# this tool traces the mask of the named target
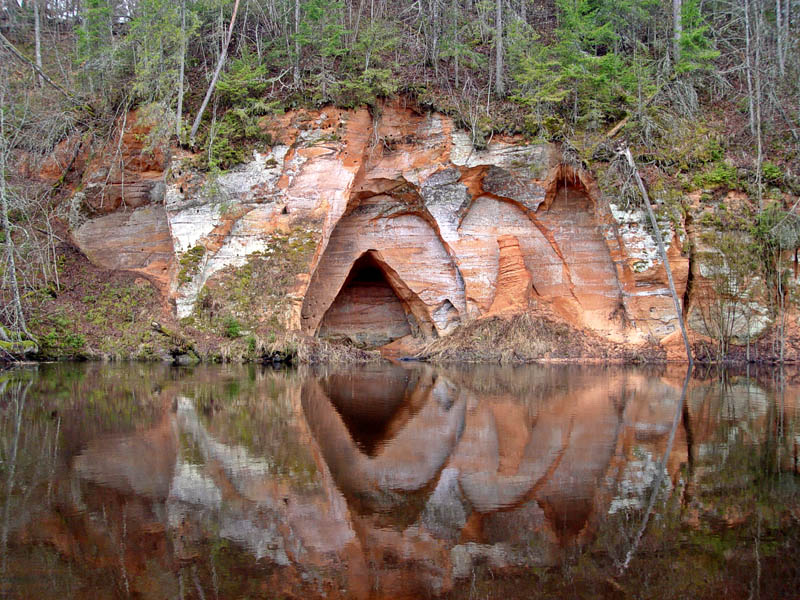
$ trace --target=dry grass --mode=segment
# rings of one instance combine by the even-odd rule
[[[303,336],[293,338],[292,343],[296,349],[297,361],[302,364],[341,363],[360,363],[377,362],[383,360],[379,351],[375,350],[365,350],[342,343],[332,343],[320,339]]]
[[[555,360],[575,361],[599,359],[635,363],[664,361],[664,352],[654,348],[633,350],[628,347],[610,342],[593,334],[576,328],[553,315],[536,310],[508,316],[492,316],[476,320],[464,326],[449,336],[436,340],[424,349],[419,357],[435,362],[482,362],[515,363]]]

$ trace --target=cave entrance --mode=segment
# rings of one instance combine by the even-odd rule
[[[320,338],[337,339],[346,339],[358,346],[366,348],[375,348],[412,333],[417,329],[415,320],[410,310],[389,282],[383,268],[369,250],[355,261],[340,291],[322,319],[318,334]]]
[[[550,183],[547,187],[546,195],[543,204],[544,210],[552,210],[554,204],[558,204],[558,208],[569,213],[575,210],[589,211],[593,210],[589,192],[580,174],[569,165],[561,164],[552,171],[549,177]]]

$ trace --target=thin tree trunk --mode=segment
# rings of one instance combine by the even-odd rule
[[[776,52],[778,60],[779,74],[782,77],[785,73],[785,63],[786,53],[785,49],[786,45],[786,34],[784,22],[788,20],[783,10],[782,0],[776,0]]]
[[[755,62],[754,66],[755,76],[755,93],[757,152],[756,171],[757,196],[759,208],[763,211],[762,169],[763,159],[762,128],[761,107],[762,109],[761,62],[761,31],[763,23],[762,7],[760,5],[760,0],[756,0],[756,13]]]
[[[682,0],[673,0],[673,68],[676,68],[681,59],[680,52],[680,41],[682,34]]]
[[[179,84],[176,117],[176,135],[179,141],[181,140],[182,116],[184,89],[185,59],[187,42],[186,37],[185,6],[185,0],[181,0],[181,52],[180,61]]]
[[[5,125],[3,111],[0,110],[0,223],[5,240],[5,247],[7,259],[7,266],[6,271],[11,291],[13,322],[9,322],[13,334],[15,328],[18,333],[18,339],[22,339],[22,333],[27,338],[31,337],[27,331],[17,276],[15,261],[15,251],[11,228],[8,216],[8,204],[5,175],[6,165],[6,158],[10,149],[5,146]]]
[[[690,343],[684,321],[682,307],[674,285],[671,269],[658,224],[650,202],[649,196],[644,185],[639,173],[630,149],[626,147],[624,150],[624,155],[631,169],[638,187],[645,203],[649,218],[652,225],[660,256],[664,265],[670,290],[673,300],[677,319],[681,330],[690,367],[693,365],[693,358]]]
[[[431,0],[432,24],[431,28],[432,30],[431,59],[434,69],[434,76],[438,78],[438,59],[439,29],[438,0]]]
[[[301,50],[299,37],[300,15],[300,0],[295,0],[294,5],[294,29],[295,33],[294,48],[293,82],[294,87],[297,88],[300,86],[300,54]],[[359,21],[360,19],[360,12],[359,14]]]
[[[196,134],[200,124],[203,115],[215,87],[221,71],[227,57],[227,50],[231,40],[236,17],[239,5],[239,0],[235,0],[233,11],[226,39],[219,58],[212,80],[193,124],[190,134],[190,145],[194,145]]]
[[[756,135],[753,83],[752,78],[753,78],[751,56],[751,35],[750,12],[750,0],[744,0],[745,34],[745,46],[746,80],[748,91],[749,122],[751,134]]]
[[[41,34],[40,19],[39,0],[33,0],[34,16],[35,51],[35,56],[36,64],[39,68],[38,81],[39,87],[44,87],[44,81],[41,73],[42,69],[41,46]]]
[[[455,80],[455,85],[457,89],[460,85],[459,76],[459,61],[460,51],[459,28],[459,13],[458,0],[453,0],[451,9],[452,13],[454,32],[454,47],[453,52],[454,56]]]
[[[496,14],[495,33],[496,51],[495,74],[495,90],[498,97],[505,97],[505,87],[503,77],[503,16],[502,12],[503,0],[496,0]]]
[[[358,7],[358,12],[356,18],[355,25],[352,32],[351,43],[351,47],[353,47],[358,39],[363,8],[364,0],[360,0]]]

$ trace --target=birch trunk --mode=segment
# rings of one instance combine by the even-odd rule
[[[33,0],[34,16],[35,51],[35,60],[40,72],[38,75],[38,84],[40,88],[44,86],[44,80],[41,74],[42,69],[41,46],[41,34],[40,17],[39,0]]]
[[[190,144],[194,145],[195,139],[202,117],[207,106],[227,57],[227,50],[231,40],[236,17],[239,5],[239,0],[236,0],[234,6],[232,15],[226,39],[210,84],[206,94],[193,124],[190,134]]]
[[[643,198],[654,233],[656,240],[660,256],[664,265],[671,294],[676,312],[676,317],[678,321],[684,342],[690,369],[693,364],[693,358],[690,343],[684,321],[682,307],[675,288],[671,269],[664,245],[660,230],[656,220],[648,194],[639,173],[630,149],[626,147],[624,151],[624,155],[631,169],[640,192]]]

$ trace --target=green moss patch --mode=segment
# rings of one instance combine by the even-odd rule
[[[206,248],[201,245],[196,245],[183,253],[179,259],[180,269],[178,275],[178,280],[181,284],[190,282],[199,269],[199,266],[206,252]]]

